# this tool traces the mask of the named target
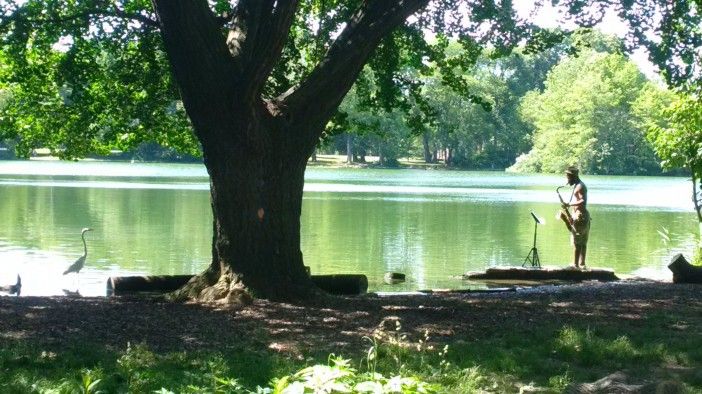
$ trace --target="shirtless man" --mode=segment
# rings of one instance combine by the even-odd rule
[[[571,235],[571,241],[574,247],[574,258],[573,263],[576,268],[585,268],[585,262],[590,226],[590,215],[587,209],[587,186],[579,179],[579,171],[577,167],[567,167],[566,174],[568,185],[574,186],[573,192],[569,201],[562,204],[562,208],[560,216],[565,223]],[[569,207],[573,208],[570,219],[565,212]]]

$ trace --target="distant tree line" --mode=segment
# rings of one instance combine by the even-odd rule
[[[600,174],[656,174],[661,172],[660,161],[646,135],[650,125],[665,126],[664,112],[673,100],[673,93],[648,80],[625,55],[622,41],[591,30],[581,30],[561,45],[536,53],[525,48],[506,56],[492,56],[489,52],[480,56],[473,67],[451,76],[444,75],[430,64],[425,71],[406,67],[403,78],[421,80],[423,86],[418,93],[409,88],[401,92],[407,99],[395,108],[384,109],[376,95],[381,91],[373,83],[372,70],[367,70],[342,104],[340,122],[333,124],[328,137],[319,148],[319,153],[347,153],[349,162],[364,162],[366,154],[378,156],[380,165],[393,166],[400,157],[423,157],[426,162],[440,162],[452,167],[475,169],[504,169],[527,172],[557,172],[569,165],[578,164],[585,172]],[[464,55],[460,47],[450,43],[445,48],[447,61]],[[461,80],[457,90],[455,79]]]

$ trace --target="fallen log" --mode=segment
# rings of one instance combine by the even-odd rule
[[[673,273],[673,283],[702,283],[702,267],[693,265],[688,262],[682,254],[678,254],[673,257],[671,264],[667,266]]]
[[[146,292],[161,293],[165,293],[174,291],[186,284],[194,275],[168,275],[166,276],[132,276],[110,277],[107,281],[107,295],[121,295],[131,293]]]
[[[601,269],[603,268],[582,270],[570,268],[549,268],[537,269],[517,267],[497,267],[488,269],[484,272],[468,273],[463,275],[463,279],[498,280],[545,280],[582,281],[590,280],[607,281],[615,281],[619,280],[612,269]]]
[[[121,295],[144,292],[155,293],[165,293],[174,291],[186,284],[194,275],[171,275],[169,276],[134,276],[112,277],[108,278],[107,283],[107,295]],[[350,274],[337,274],[335,275],[312,275],[311,279],[314,284],[321,289],[331,294],[342,295],[355,295],[367,292],[368,282],[366,275]]]

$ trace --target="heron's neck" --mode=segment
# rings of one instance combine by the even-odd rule
[[[84,246],[84,256],[87,256],[87,247],[86,242],[84,237],[84,233],[82,233],[81,236]]]

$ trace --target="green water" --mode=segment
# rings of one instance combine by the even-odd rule
[[[554,219],[558,207],[555,188],[565,182],[560,176],[448,171],[341,169],[311,169],[307,171],[302,220],[302,252],[313,273],[365,273],[373,291],[437,288],[462,288],[476,286],[456,278],[464,273],[502,265],[521,265],[532,245],[534,228],[530,210],[547,221],[538,227],[537,243],[542,265],[568,265],[572,252],[564,225]],[[47,295],[79,290],[82,295],[104,295],[106,278],[113,275],[198,273],[208,265],[211,237],[211,217],[206,171],[199,165],[16,161],[0,163],[0,284],[12,283],[17,272],[23,276],[23,295]],[[671,278],[666,266],[671,254],[690,251],[698,228],[689,197],[689,180],[682,178],[585,176],[593,219],[588,254],[589,266],[613,268],[619,273],[663,279]],[[80,275],[60,275],[67,266],[82,254],[80,231],[84,226],[95,229],[86,236],[89,248],[87,263]],[[381,282],[385,271],[406,272],[409,281],[392,287]],[[665,243],[657,231],[669,230],[670,241]]]

